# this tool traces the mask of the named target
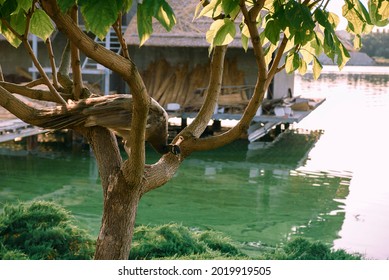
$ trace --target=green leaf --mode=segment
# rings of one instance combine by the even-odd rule
[[[265,62],[265,64],[268,65],[270,64],[273,58],[273,54],[274,52],[277,48],[277,46],[270,43],[268,47],[266,47],[264,52],[265,58],[264,56]]]
[[[26,26],[26,18],[25,13],[21,8],[18,13],[13,13],[10,18],[10,24],[11,26],[17,33],[22,34],[25,32]]]
[[[76,0],[58,0],[58,5],[62,13],[66,13],[72,6],[76,4]]]
[[[335,30],[338,25],[340,21],[339,16],[331,12],[329,12],[328,15],[328,20]]]
[[[267,22],[265,29],[265,35],[272,44],[276,45],[278,42],[280,38],[280,33],[281,29],[279,25],[273,20],[271,20]]]
[[[291,73],[295,71],[295,70],[299,68],[300,64],[300,58],[298,54],[294,52],[287,55],[285,65],[285,69],[287,73]]]
[[[368,4],[369,4],[369,9],[370,17],[372,21],[372,24],[381,27],[388,25],[389,21],[388,19],[389,15],[389,3],[388,1],[374,0],[370,0]]]
[[[35,10],[31,18],[31,21],[30,32],[34,34],[43,40],[46,41],[49,36],[51,35],[54,30],[54,27],[52,23],[50,17],[42,10],[38,9],[36,10]]]
[[[318,56],[319,56],[322,51],[324,42],[324,38],[322,34],[317,32],[315,32],[315,36],[313,40],[310,42],[310,46],[315,50],[315,55]]]
[[[331,33],[326,28],[324,31],[324,46],[323,44],[325,54],[330,58],[333,60],[334,60],[335,54],[335,45],[333,37]]]
[[[123,0],[122,8],[123,12],[127,13],[132,7],[133,0]]]
[[[379,1],[380,3],[379,7],[378,14],[382,16],[380,17],[384,20],[387,20],[389,17],[389,2],[387,1]]]
[[[6,26],[2,25],[0,20],[0,34],[2,34],[5,38],[13,47],[17,48],[21,44],[21,40],[18,39]]]
[[[119,6],[116,0],[112,1],[100,0],[78,0],[78,3],[81,8],[81,12],[84,18],[87,27],[91,31],[101,39],[105,37],[112,24],[117,20],[118,14],[122,7],[121,5]]]
[[[361,34],[365,32],[367,32],[372,28],[367,26],[371,25],[371,20],[369,14],[366,9],[361,3],[359,0],[345,0],[345,3],[342,8],[342,14],[348,21],[348,29],[354,33],[357,34]]]
[[[140,45],[142,45],[148,40],[151,35],[153,31],[152,20],[153,17],[157,19],[162,26],[169,32],[176,23],[176,19],[173,11],[169,4],[164,0],[143,0],[142,4],[138,4],[137,11],[137,19],[138,35],[140,39]]]
[[[19,0],[17,1],[18,5],[18,10],[29,11],[27,10],[31,9],[32,5],[32,0]]]
[[[17,1],[13,0],[6,0],[0,7],[0,18],[9,18],[12,13],[17,9],[18,5]]]
[[[228,15],[232,13],[238,6],[239,8],[239,0],[222,0],[222,2],[221,4],[225,14]]]
[[[313,62],[313,76],[316,81],[319,77],[321,73],[323,67],[317,57],[315,55]]]
[[[307,70],[307,64],[305,60],[301,59],[300,62],[299,69],[298,67],[299,74],[304,75],[306,74]]]
[[[175,24],[176,23],[176,19],[173,11],[169,4],[164,1],[160,1],[161,3],[157,13],[154,15],[155,17],[167,31],[170,31]]]
[[[242,46],[245,51],[246,53],[248,49],[249,39],[249,38],[243,34],[241,36],[241,40]]]
[[[340,44],[340,46],[337,52],[337,64],[339,69],[341,70],[346,64],[350,58],[350,55],[346,48],[345,48],[343,44]]]
[[[141,46],[148,40],[151,35],[153,31],[152,22],[152,17],[150,14],[150,10],[146,6],[138,4],[137,13],[137,20],[138,34],[140,41],[140,46]]]
[[[214,18],[212,17],[216,17],[220,15],[222,11],[221,2],[221,0],[211,0],[209,4],[204,7],[199,14],[197,18],[204,16]]]
[[[355,35],[354,38],[353,43],[354,47],[356,50],[360,50],[362,46],[361,36],[359,35]]]

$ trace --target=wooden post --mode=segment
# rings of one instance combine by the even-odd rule
[[[37,135],[31,135],[33,136],[28,136],[27,139],[27,151],[32,151],[36,149],[38,145]]]

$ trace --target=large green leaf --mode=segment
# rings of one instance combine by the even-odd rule
[[[232,13],[239,5],[240,0],[222,0],[222,2],[221,4],[225,14],[228,15]]]
[[[118,0],[113,0],[109,1],[105,0],[78,0],[78,4],[79,4],[81,8],[81,12],[84,18],[87,28],[95,34],[101,39],[105,37],[112,24],[117,20],[118,14],[122,7],[120,4]]]
[[[280,35],[281,29],[277,22],[275,20],[271,20],[267,22],[264,33],[265,33],[266,38],[273,44],[276,45],[278,42],[280,38]]]
[[[60,10],[64,13],[66,13],[70,8],[76,4],[76,0],[57,0],[58,4],[58,5],[60,8]]]
[[[160,6],[154,16],[167,31],[170,31],[175,24],[176,23],[176,19],[174,13],[172,9],[168,3],[164,1],[160,1]]]
[[[36,10],[35,10],[31,18],[30,28],[30,32],[34,34],[40,38],[45,41],[52,33],[54,31],[54,27],[49,16],[42,10],[38,9]]]
[[[388,25],[389,21],[388,19],[389,17],[389,1],[374,0],[370,0],[369,3],[369,11],[371,20],[374,25],[382,27]]]
[[[227,18],[223,19],[220,19],[213,22],[206,34],[206,39],[211,45],[211,49],[215,46],[219,46],[226,45],[233,41],[234,38],[236,33],[236,30],[234,22]]]

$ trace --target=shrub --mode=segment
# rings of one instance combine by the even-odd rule
[[[361,260],[361,255],[350,254],[342,250],[331,250],[330,246],[318,241],[312,242],[304,238],[299,237],[285,244],[285,246],[279,249],[276,249],[274,252],[265,254],[263,259],[290,260]]]
[[[129,258],[132,259],[226,259],[231,258],[244,257],[228,238],[224,237],[221,233],[207,231],[203,232],[195,232],[184,226],[176,224],[169,224],[154,227],[146,226],[139,226],[135,229],[133,242]]]
[[[73,217],[64,209],[54,203],[39,201],[29,203],[21,203],[15,206],[6,205],[3,212],[0,216],[0,245],[1,243],[0,256],[1,259],[82,259],[92,259],[94,250],[94,243],[86,232],[73,225]]]

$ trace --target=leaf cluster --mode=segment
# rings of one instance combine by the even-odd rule
[[[341,70],[351,56],[335,32],[339,21],[339,16],[327,10],[326,1],[305,1],[283,0],[253,1],[240,1],[212,0],[210,1],[201,1],[198,5],[195,15],[196,18],[203,16],[209,17],[215,20],[208,31],[206,37],[211,49],[215,47],[231,43],[237,35],[235,21],[240,18],[241,22],[239,25],[241,33],[241,40],[243,48],[247,50],[251,35],[247,25],[247,21],[252,21],[251,12],[260,7],[261,11],[255,19],[257,26],[260,31],[260,39],[258,43],[264,48],[265,61],[268,66],[271,62],[281,41],[287,40],[287,46],[283,51],[285,58],[284,66],[288,74],[297,70],[303,75],[307,70],[307,64],[313,63],[314,78],[319,78],[322,67],[318,59],[320,54],[324,53],[334,61]],[[345,0],[342,14],[348,21],[348,27],[347,31],[355,35],[354,47],[358,49],[361,45],[360,40],[362,34],[369,33],[374,25],[383,26],[388,23],[388,15],[389,5],[387,1],[379,0],[373,0],[368,2],[368,9],[358,0]],[[248,13],[244,14],[243,9],[247,9]],[[261,7],[259,2],[263,2]]]
[[[20,46],[20,41],[9,28],[11,28],[21,34],[25,32],[27,22],[31,19],[30,24],[31,28],[30,32],[45,40],[53,33],[54,27],[49,17],[40,7],[37,0],[2,0],[0,3],[0,16],[1,20],[0,27],[0,31],[11,44],[16,47]],[[109,29],[118,19],[122,14],[128,13],[132,6],[133,0],[115,0],[111,1],[101,0],[58,0],[57,2],[60,9],[63,13],[67,13],[73,6],[78,6],[84,21],[86,29],[96,35],[101,39],[105,37]],[[176,22],[176,19],[173,11],[169,4],[164,0],[144,0],[138,2],[137,7],[138,23],[138,31],[141,43],[142,44],[149,38],[153,31],[152,26],[152,18],[158,20],[169,32]]]
[[[43,10],[39,9],[35,0],[3,0],[4,2],[0,4],[0,33],[6,38],[9,43],[15,47],[20,46],[22,37],[27,37],[29,33],[33,34],[45,41],[50,36],[54,30],[54,26],[48,16]]]

